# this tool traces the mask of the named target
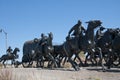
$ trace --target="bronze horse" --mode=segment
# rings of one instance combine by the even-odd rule
[[[57,63],[56,62],[54,55],[53,57],[54,50],[53,43],[52,45],[53,35],[51,31],[49,34],[48,32],[48,36],[46,44],[45,44],[43,49],[42,47],[43,51],[42,49],[43,52],[42,52],[40,57],[37,62],[38,65],[39,63],[41,67],[44,67],[44,62],[47,61],[48,61],[48,63],[47,67],[51,67],[51,69],[54,64],[54,67],[58,67]],[[40,46],[41,47],[39,44],[36,48],[40,53],[41,51],[39,50],[41,50]],[[39,55],[40,55],[40,54],[39,53]],[[43,58],[44,58],[44,59],[43,60]]]
[[[110,67],[113,63],[115,61],[115,57],[119,57],[119,55],[116,56],[116,52],[118,55],[119,51],[119,48],[120,44],[119,43],[119,39],[117,34],[117,30],[115,29],[110,29],[110,28],[106,30],[103,35],[100,39],[96,40],[96,46],[101,48],[103,57],[105,61],[108,68],[110,68]]]
[[[120,31],[119,32],[114,39],[112,43],[112,47],[115,54],[116,55],[116,59],[115,60],[117,60],[118,59],[118,63],[117,66],[120,65]],[[119,29],[120,30],[120,29]]]
[[[101,64],[103,70],[105,70],[102,60],[103,59],[102,52],[100,47],[96,47],[95,43],[94,30],[96,28],[101,26],[102,22],[99,20],[95,20],[91,21],[85,22],[88,23],[88,27],[86,33],[84,34],[86,35],[81,38],[80,39],[79,45],[81,45],[79,47],[81,48],[79,49],[85,52],[88,52],[90,55],[90,59],[93,64],[93,60],[96,61],[94,57],[95,54],[93,54],[97,51],[99,54],[99,56]],[[87,59],[85,59],[85,64],[87,61]]]
[[[13,52],[14,53],[9,54],[11,55],[6,54],[4,55],[0,58],[0,62],[4,63],[3,64],[5,68],[6,67],[5,63],[7,60],[11,60],[11,65],[16,61],[14,60],[18,58],[17,52],[21,51],[18,49],[20,48],[15,48]],[[4,62],[2,62],[2,61],[3,61]]]
[[[112,64],[114,66],[119,66],[120,64],[120,29],[119,28],[115,28],[117,29],[114,29],[115,35],[114,33],[113,39],[111,43],[112,49],[111,47],[111,52],[113,53],[109,54],[108,60],[108,64],[107,62],[108,65],[107,65],[110,70]]]
[[[71,39],[66,41],[66,42],[63,43],[63,47],[62,48],[64,52],[64,55],[68,57],[68,61],[70,62],[72,66],[75,70],[79,70],[79,68],[76,62],[71,59],[72,55],[75,53],[77,56],[78,54],[81,50],[87,52],[91,52],[92,54],[92,50],[96,47],[94,47],[94,29],[100,26],[101,26],[102,22],[99,20],[94,20],[92,21],[87,22],[88,24],[87,30],[85,36],[81,37],[79,37],[71,38]]]

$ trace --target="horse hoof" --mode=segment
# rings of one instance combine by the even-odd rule
[[[75,67],[75,71],[79,71],[81,69],[79,67]]]
[[[107,69],[110,69],[110,66],[108,66]]]
[[[105,67],[104,69],[102,69],[103,72],[107,72],[106,71]]]

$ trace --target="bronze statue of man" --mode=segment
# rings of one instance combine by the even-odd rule
[[[103,32],[102,32],[105,28],[104,27],[100,27],[97,31],[96,34],[96,38],[97,40],[101,38],[103,36]]]
[[[79,20],[78,19],[78,23],[73,26],[68,33],[68,35],[69,37],[72,32],[73,32],[72,36],[73,34],[76,38],[77,37],[81,34],[82,34],[82,30],[83,31],[85,32],[85,28],[81,25],[83,23]]]
[[[11,55],[12,51],[13,51],[11,47],[10,45],[6,51],[8,55]]]

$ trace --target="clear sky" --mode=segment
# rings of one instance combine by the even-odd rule
[[[43,33],[48,34],[46,33],[53,32],[54,39],[53,40],[54,43],[63,43],[64,40],[65,42],[65,37],[67,36],[68,32],[72,26],[76,24],[78,20],[80,20],[84,23],[82,24],[86,29],[87,25],[86,26],[85,22],[91,20],[96,20],[94,19],[100,20],[103,22],[103,26],[109,28],[120,28],[120,0],[0,0],[0,29],[4,29],[8,34],[8,38],[7,43],[8,41],[8,46],[10,46],[14,49],[16,47],[20,48],[20,52],[18,54],[20,55],[20,59],[19,57],[20,61],[23,53],[22,50],[24,42],[28,40],[32,40],[35,38],[40,38],[40,34]],[[6,49],[5,44],[5,36],[3,32],[1,33],[0,34],[0,56],[4,54],[5,54]]]

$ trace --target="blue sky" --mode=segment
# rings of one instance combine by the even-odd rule
[[[35,38],[40,38],[40,34],[43,33],[48,34],[46,33],[53,32],[54,37],[53,42],[56,43],[63,43],[64,40],[65,42],[65,37],[67,36],[68,32],[72,26],[76,24],[78,20],[81,20],[83,22],[83,26],[87,27],[87,24],[84,23],[87,21],[96,19],[102,21],[104,26],[108,28],[113,28],[120,27],[120,0],[0,0],[0,29],[4,29],[8,34],[8,46],[10,45],[13,49],[16,47],[20,48],[20,53],[19,51],[20,59],[21,61],[22,53],[22,48],[25,41],[34,39]],[[5,54],[6,49],[5,44],[5,37],[4,33],[0,33],[0,56],[4,54]]]

